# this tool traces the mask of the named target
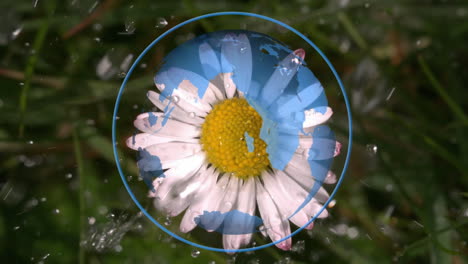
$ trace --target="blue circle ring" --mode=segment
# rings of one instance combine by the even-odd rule
[[[325,209],[332,200],[341,184],[348,166],[351,153],[352,143],[352,119],[350,106],[344,86],[335,68],[323,52],[310,40],[304,35],[290,26],[282,22],[269,17],[253,13],[243,12],[217,12],[196,17],[183,22],[175,26],[162,34],[146,47],[131,66],[122,83],[115,102],[112,125],[112,131],[113,151],[118,171],[126,189],[132,199],[144,215],[159,228],[176,239],[192,246],[207,250],[218,252],[232,253],[253,251],[262,249],[282,242],[290,238],[301,231],[312,223]],[[233,15],[254,17],[275,23],[293,32],[300,37],[315,49],[324,60],[332,72],[338,83],[345,101],[348,119],[348,142],[349,142],[345,161],[341,175],[328,199],[324,204],[319,212],[303,226],[282,239],[263,245],[249,248],[235,249],[227,249],[210,247],[198,244],[181,237],[166,228],[153,218],[139,202],[133,193],[127,181],[120,164],[116,141],[116,125],[117,115],[121,98],[126,85],[135,68],[149,50],[165,37],[169,34],[185,25],[202,19],[212,17],[223,16],[226,15]]]

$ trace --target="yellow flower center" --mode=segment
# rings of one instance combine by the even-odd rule
[[[266,150],[266,144],[259,136],[262,123],[262,118],[253,107],[251,107],[245,99],[236,98],[225,100],[214,106],[210,113],[206,117],[205,121],[202,127],[201,141],[203,148],[207,155],[208,161],[223,172],[231,173],[236,176],[243,179],[260,175],[270,164]]]

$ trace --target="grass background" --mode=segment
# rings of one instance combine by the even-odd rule
[[[171,1],[124,0],[3,0],[0,5],[0,257],[3,263],[345,263],[467,263],[468,211],[468,93],[464,86],[468,79],[467,49],[468,25],[468,3],[464,1],[386,1],[318,1],[292,0],[287,3],[276,0],[230,1],[175,0]],[[125,60],[132,60],[156,37],[169,28],[187,19],[210,12],[234,10],[259,13],[286,22],[311,38],[329,57],[342,77],[351,103],[354,121],[353,153],[349,169],[329,218],[318,223],[312,232],[303,232],[294,237],[294,251],[283,252],[275,248],[232,256],[195,249],[168,237],[138,213],[123,186],[115,167],[110,140],[113,104],[125,72]],[[132,130],[130,123],[137,113],[150,106],[143,99],[146,90],[153,86],[147,81],[166,52],[195,35],[226,28],[254,29],[273,36],[296,48],[304,45],[289,33],[270,24],[243,18],[226,17],[219,20],[207,20],[182,29],[152,52],[132,78],[119,117],[120,145]],[[344,139],[347,132],[342,99],[328,70],[311,54],[310,66],[322,82],[335,112],[332,125],[339,138]],[[125,171],[136,176],[134,153],[123,149]],[[98,73],[97,67],[107,57],[111,66]],[[205,241],[205,233],[196,231],[191,235],[192,239]],[[133,176],[130,181],[133,187],[143,185]],[[175,226],[161,216],[159,220],[170,227]]]

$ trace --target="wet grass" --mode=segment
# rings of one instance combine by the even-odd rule
[[[467,263],[468,215],[468,92],[464,85],[468,82],[466,38],[468,34],[468,5],[463,1],[351,1],[289,1],[288,5],[275,1],[152,1],[148,0],[122,1],[51,1],[16,1],[6,0],[0,3],[0,149],[0,257],[4,263],[206,263],[221,263],[309,263]],[[328,219],[318,222],[312,232],[301,232],[293,241],[304,241],[306,248],[286,253],[273,248],[249,254],[227,255],[202,250],[197,259],[191,256],[193,248],[170,238],[143,217],[138,217],[136,208],[124,188],[115,167],[110,137],[113,106],[126,66],[121,64],[130,53],[134,58],[156,37],[169,28],[185,20],[204,13],[228,10],[257,12],[283,21],[309,36],[331,60],[342,77],[352,106],[354,121],[354,147],[349,170]],[[149,55],[131,78],[119,114],[118,127],[119,147],[133,131],[131,124],[136,115],[151,106],[144,100],[146,91],[152,88],[152,76],[165,53],[185,40],[203,32],[228,28],[244,28],[268,33],[295,48],[304,46],[293,36],[277,27],[254,20],[237,17],[226,17],[219,20],[210,19],[180,30]],[[346,147],[347,122],[342,98],[330,73],[316,54],[306,48],[309,65],[328,91],[327,95],[335,113],[331,125]],[[121,148],[122,163],[132,186],[141,197],[145,196],[145,186],[138,181],[134,152]],[[84,243],[111,224],[116,225],[119,232],[104,235],[108,247],[100,248]],[[96,69],[106,55],[111,65],[105,76]],[[203,232],[193,232],[191,239],[216,244]],[[157,20],[163,16],[169,24],[161,28]],[[343,162],[343,154],[336,162],[337,170]],[[144,208],[153,208],[148,200]],[[260,235],[256,243],[265,243]]]

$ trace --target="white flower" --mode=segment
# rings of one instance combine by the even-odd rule
[[[210,231],[222,232],[224,249],[237,249],[248,244],[251,240],[253,232],[259,231],[276,241],[291,234],[289,221],[299,227],[306,225],[317,213],[329,196],[320,184],[336,182],[336,177],[329,169],[332,159],[339,153],[340,147],[329,128],[320,125],[328,120],[332,114],[320,83],[303,64],[305,53],[302,49],[292,52],[265,35],[246,31],[223,31],[209,34],[186,43],[169,54],[164,65],[155,77],[157,91],[148,91],[148,99],[161,111],[144,113],[138,116],[134,122],[135,127],[142,132],[128,139],[127,144],[131,149],[139,150],[140,157],[138,164],[141,175],[150,186],[155,207],[170,216],[175,216],[185,211],[179,227],[182,232],[189,232],[197,226]],[[275,245],[284,250],[291,249],[291,238]],[[318,218],[328,217],[325,209]],[[194,56],[187,56],[195,51]]]

